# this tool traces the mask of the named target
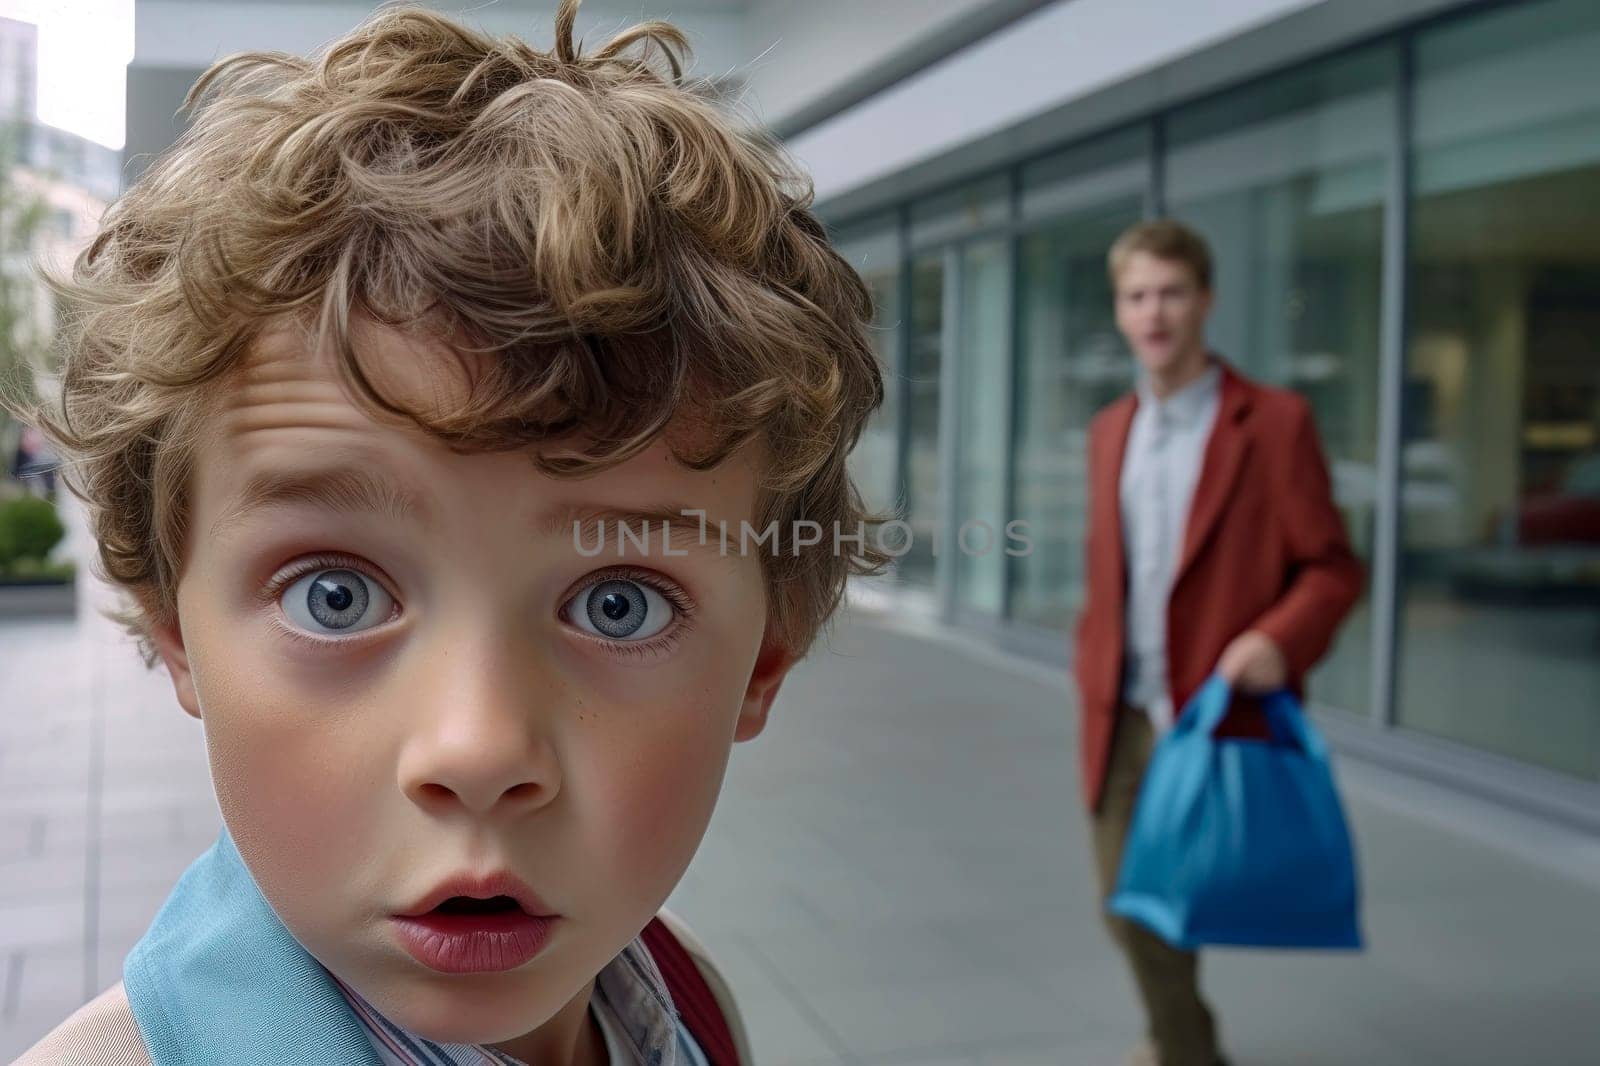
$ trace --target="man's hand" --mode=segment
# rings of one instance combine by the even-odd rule
[[[1262,693],[1283,687],[1287,681],[1287,664],[1283,653],[1269,637],[1257,630],[1248,630],[1234,639],[1223,652],[1217,664],[1217,672],[1236,690],[1252,693]]]

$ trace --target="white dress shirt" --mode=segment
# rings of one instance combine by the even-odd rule
[[[1220,404],[1220,369],[1213,363],[1202,376],[1164,399],[1155,397],[1146,378],[1139,383],[1138,398],[1120,474],[1119,496],[1128,580],[1126,608],[1122,697],[1128,704],[1145,709],[1158,733],[1170,727],[1175,715],[1167,675],[1167,607],[1205,451]]]

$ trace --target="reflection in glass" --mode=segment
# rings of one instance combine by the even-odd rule
[[[1141,217],[1147,155],[1143,133],[1119,135],[1046,159],[1023,171],[1024,213],[1050,214],[1049,221],[1030,225],[1020,244],[1020,318],[1014,516],[1027,524],[1032,553],[1011,560],[1011,615],[1027,623],[1058,630],[1068,630],[1082,605],[1085,540],[1087,529],[1087,430],[1094,413],[1133,386],[1135,365],[1115,325],[1111,285],[1106,270],[1106,253],[1118,234]]]
[[[1005,241],[991,240],[970,244],[961,251],[960,382],[959,486],[956,541],[940,549],[955,551],[958,597],[962,607],[997,617],[1002,612],[1005,574],[1005,475],[1007,406],[1010,390],[1009,358],[1010,340],[1010,268]]]
[[[840,254],[856,268],[871,291],[874,303],[873,339],[884,381],[884,404],[872,417],[850,457],[850,471],[868,507],[876,513],[895,513],[899,494],[897,462],[897,427],[899,388],[896,370],[896,355],[901,327],[899,236],[892,217],[874,226],[855,227],[839,236],[836,244]]]
[[[903,517],[911,529],[911,543],[896,569],[901,579],[932,589],[936,577],[933,538],[944,514],[939,462],[940,404],[940,375],[943,361],[945,264],[942,251],[917,256],[911,263],[912,291],[909,324],[911,331],[907,376],[908,406],[908,439]]]
[[[1210,242],[1215,262],[1215,305],[1208,329],[1212,347],[1252,377],[1300,391],[1311,401],[1334,483],[1334,493],[1356,551],[1370,563],[1376,481],[1382,244],[1384,197],[1394,135],[1394,52],[1385,45],[1328,61],[1175,113],[1169,122],[1168,203],[1172,215],[1197,228]],[[1312,676],[1313,695],[1320,702],[1365,715],[1370,705],[1370,615],[1365,600],[1350,614],[1334,648]]]
[[[1410,326],[1404,412],[1403,616],[1398,720],[1405,726],[1580,776],[1600,777],[1600,218],[1594,210],[1600,167],[1600,8],[1586,0],[1567,0],[1493,12],[1424,34],[1418,39]]]
[[[910,211],[910,239],[913,247],[920,249],[930,244],[952,241],[984,229],[1003,225],[1006,220],[1009,200],[1006,177],[1000,174],[912,204]]]

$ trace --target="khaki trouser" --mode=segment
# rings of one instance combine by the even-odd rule
[[[1174,948],[1138,924],[1103,911],[1110,932],[1130,964],[1149,1022],[1149,1034],[1162,1066],[1213,1066],[1219,1059],[1214,1018],[1198,992],[1198,954]],[[1154,732],[1145,714],[1136,708],[1121,707],[1114,735],[1112,753],[1100,810],[1092,816],[1092,832],[1103,899],[1109,897],[1114,889],[1138,791],[1154,745]]]

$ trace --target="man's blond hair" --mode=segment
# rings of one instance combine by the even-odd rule
[[[1182,263],[1190,269],[1200,289],[1210,291],[1212,283],[1212,258],[1206,241],[1193,229],[1171,218],[1140,221],[1124,231],[1113,244],[1108,255],[1108,272],[1114,289],[1123,269],[1134,254],[1142,252],[1160,259]]]
[[[598,472],[666,439],[681,462],[705,470],[753,440],[762,455],[757,524],[809,520],[850,533],[868,516],[846,469],[847,455],[884,392],[870,337],[871,295],[810,212],[811,186],[767,137],[743,132],[683,75],[685,37],[668,23],[643,22],[586,55],[573,42],[577,0],[562,0],[550,52],[482,34],[425,9],[385,9],[311,59],[257,52],[224,58],[203,74],[186,99],[192,126],[109,211],[70,279],[54,280],[66,327],[60,402],[27,411],[61,448],[70,485],[86,500],[104,575],[134,595],[122,617],[152,663],[151,624],[173,620],[196,442],[227,376],[270,326],[299,324],[308,343],[329,344],[357,398],[376,412],[403,417],[459,452],[529,449],[539,470],[563,478]],[[457,410],[412,411],[375,387],[352,338],[366,320],[492,355],[492,367]],[[772,635],[802,653],[838,604],[848,572],[882,567],[871,539],[842,554],[831,536],[805,550],[762,553]]]

